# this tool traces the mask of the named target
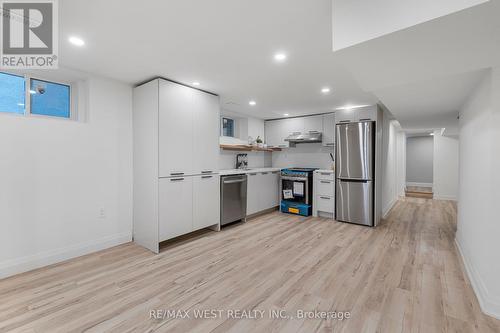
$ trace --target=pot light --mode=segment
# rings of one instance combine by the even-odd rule
[[[193,86],[200,86],[200,82],[195,81],[195,82],[192,83]]]
[[[277,53],[274,55],[274,59],[279,62],[282,62],[286,60],[287,59],[287,55],[284,53]]]
[[[34,90],[30,90],[30,92],[29,90],[30,94],[34,94],[38,93]]]
[[[434,133],[431,133],[428,135],[433,136],[434,136]]]
[[[283,116],[288,117],[289,115],[290,114],[287,113],[283,114]]]
[[[69,42],[76,46],[78,46],[80,47],[85,45],[85,42],[80,38],[73,36],[69,38]]]
[[[255,106],[257,104],[256,101],[252,100],[251,101],[250,100],[248,104],[252,106]]]
[[[330,93],[331,90],[329,89],[331,88],[325,87],[321,89],[321,91],[323,94],[327,94]]]

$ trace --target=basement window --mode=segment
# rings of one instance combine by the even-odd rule
[[[223,119],[222,117],[222,127],[223,131],[222,135],[228,137],[235,137],[234,128],[235,123],[234,119],[224,117]]]
[[[0,113],[11,113],[29,116],[32,115],[71,119],[72,117],[71,107],[72,103],[72,93],[70,84],[44,80],[27,76],[22,76],[8,73],[0,72]]]

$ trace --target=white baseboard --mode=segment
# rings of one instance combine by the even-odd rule
[[[0,279],[10,276],[28,271],[53,264],[84,255],[122,244],[132,241],[132,235],[129,233],[108,236],[98,240],[77,244],[64,248],[60,248],[39,253],[32,255],[0,262]]]
[[[431,187],[431,188],[433,187],[433,183],[424,183],[412,182],[408,182],[407,181],[406,186],[419,187]]]
[[[477,271],[474,267],[469,259],[464,246],[460,244],[460,238],[457,232],[457,235],[455,239],[455,243],[465,268],[468,277],[470,281],[479,303],[482,311],[486,314],[497,319],[500,319],[500,301],[492,299],[491,298],[487,289],[485,285]]]
[[[433,198],[433,199],[438,200],[444,200],[457,201],[457,197],[455,196],[447,195],[443,195],[434,193]]]
[[[385,219],[389,214],[391,210],[394,206],[398,200],[398,198],[397,197],[393,198],[389,204],[385,206],[382,212],[382,218]]]

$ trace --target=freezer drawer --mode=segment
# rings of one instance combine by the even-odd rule
[[[336,186],[336,220],[341,221],[365,225],[369,226],[373,226],[373,181],[362,181],[342,180],[338,179]]]

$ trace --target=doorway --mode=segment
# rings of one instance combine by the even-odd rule
[[[434,140],[433,133],[429,134],[407,136],[406,151],[406,189],[405,193],[407,197],[414,197],[432,199],[433,197],[433,178],[434,146]]]

